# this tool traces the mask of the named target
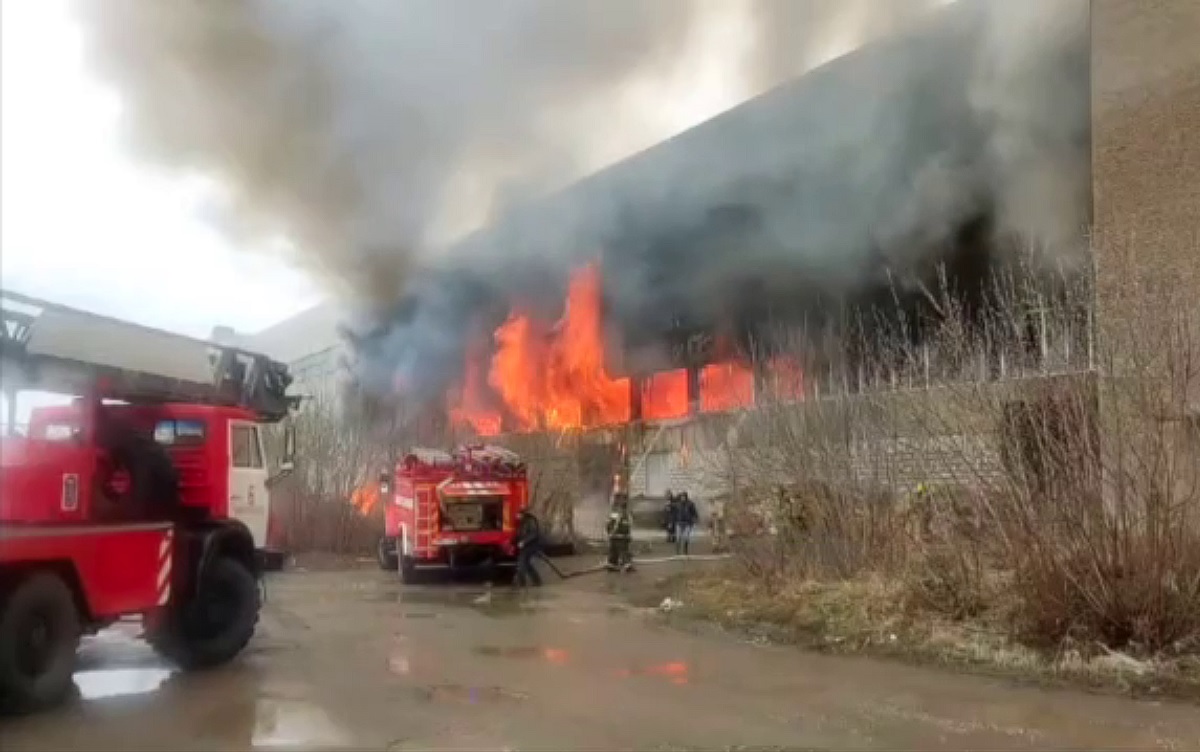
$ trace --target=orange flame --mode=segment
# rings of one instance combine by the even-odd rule
[[[552,328],[525,312],[516,309],[495,332],[496,352],[491,361],[488,382],[498,395],[521,430],[555,429],[562,430],[625,422],[631,418],[630,380],[610,377],[604,365],[604,347],[601,311],[601,279],[598,266],[590,263],[571,278],[563,316]],[[484,402],[475,369],[468,367],[465,373],[463,395],[452,415],[460,421],[478,413],[470,407]],[[499,415],[494,428],[499,431]]]
[[[752,407],[755,401],[754,373],[751,369],[733,361],[728,361],[705,366],[700,372],[700,407],[703,412],[717,412]]]
[[[642,399],[642,416],[648,420],[663,420],[686,416],[688,412],[688,378],[686,369],[678,369],[655,374],[643,382],[641,395]]]
[[[598,264],[592,263],[578,270],[570,279],[562,318],[552,324],[516,307],[494,333],[495,352],[484,371],[484,355],[477,351],[467,353],[462,389],[452,396],[450,415],[455,425],[469,427],[483,437],[497,434],[502,430],[501,405],[517,430],[566,430],[627,422],[631,417],[631,380],[611,377],[606,369],[602,309],[602,280]],[[728,340],[720,340],[717,348],[721,361],[704,367],[699,374],[699,408],[707,413],[754,407],[757,395],[754,371],[738,361]],[[689,415],[689,377],[684,368],[654,374],[641,382],[641,417],[648,420],[668,420]],[[792,361],[778,359],[771,363],[765,387],[779,399],[801,400],[804,393],[803,371]]]
[[[377,481],[363,484],[354,490],[351,496],[351,503],[358,511],[364,517],[369,515],[379,501],[379,485]]]
[[[453,425],[470,428],[480,436],[494,436],[501,432],[501,415],[487,406],[482,387],[482,380],[477,358],[472,357],[473,353],[469,351],[464,366],[464,376],[461,393],[451,395],[450,419]]]

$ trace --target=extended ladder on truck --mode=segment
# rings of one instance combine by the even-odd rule
[[[23,389],[64,394],[82,394],[99,386],[106,398],[134,403],[174,402],[245,408],[270,420],[282,420],[297,401],[286,393],[291,380],[286,366],[261,354],[98,315],[0,289],[0,382],[6,399]],[[8,419],[12,425],[16,415],[10,403]]]
[[[29,711],[58,703],[69,691],[79,637],[128,616],[141,616],[151,645],[185,668],[202,668],[232,660],[252,637],[258,616],[259,548],[269,525],[268,480],[260,424],[286,420],[297,399],[286,394],[291,380],[285,365],[242,349],[169,333],[0,290],[0,388],[8,407],[0,462],[0,709]],[[34,408],[25,436],[16,435],[17,393],[26,390],[73,396],[71,404]],[[281,472],[290,470],[295,435],[287,426]]]

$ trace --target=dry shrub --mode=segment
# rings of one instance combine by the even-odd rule
[[[954,620],[959,620],[979,617],[988,609],[992,595],[987,588],[987,571],[977,550],[967,547],[943,545],[920,551],[907,568],[906,590],[909,606],[944,615]]]
[[[1132,276],[1127,288],[1105,300],[1117,314],[1096,326],[1089,280],[999,286],[983,309],[966,312],[946,293],[937,306],[941,319],[924,330],[921,347],[863,345],[853,366],[811,375],[807,403],[767,405],[746,421],[730,450],[730,480],[743,504],[765,511],[777,530],[768,545],[741,553],[746,573],[777,585],[788,578],[836,580],[877,576],[905,581],[907,607],[959,620],[1002,619],[1012,634],[1032,645],[1056,648],[1066,643],[1100,643],[1112,649],[1160,651],[1200,644],[1200,434],[1194,408],[1200,390],[1200,338],[1189,290],[1171,290],[1161,278],[1148,291]],[[927,482],[933,491],[914,497],[917,481]],[[792,357],[810,363],[812,352],[797,348]]]
[[[271,490],[272,512],[280,546],[293,553],[316,551],[346,554],[371,555],[383,530],[382,508],[377,505],[372,514],[364,516],[350,503],[351,496],[356,488],[369,481],[375,480],[388,461],[393,443],[399,438],[399,419],[384,425],[348,411],[332,393],[319,393],[304,401],[296,417],[296,464],[294,472],[277,483]],[[272,446],[267,455],[274,459],[281,456],[281,431],[271,431],[268,436]]]
[[[1200,545],[1200,539],[1193,538],[1190,551],[1167,554],[1153,549],[1155,541],[1139,534],[1123,542],[1124,551],[1115,558],[1089,551],[1069,551],[1067,546],[1059,546],[1054,559],[1036,559],[1016,568],[1015,583],[1023,607],[1017,615],[1021,635],[1032,643],[1054,647],[1067,640],[1085,643],[1095,641],[1112,648],[1152,653],[1195,642],[1200,635]]]
[[[279,529],[279,545],[286,551],[295,553],[316,551],[332,553],[365,555],[372,554],[383,530],[382,508],[377,505],[370,514],[364,515],[344,498],[314,496],[294,488],[277,488],[272,491],[272,511]]]

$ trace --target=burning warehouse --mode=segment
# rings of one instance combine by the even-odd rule
[[[436,267],[419,274],[400,303],[353,336],[361,385],[371,392],[394,391],[444,409],[460,428],[478,434],[564,429],[668,419],[750,406],[763,397],[801,398],[832,378],[843,382],[865,350],[899,337],[912,343],[945,312],[938,299],[944,291],[971,317],[987,308],[997,280],[1020,273],[1046,286],[1085,267],[1090,201],[1090,122],[1087,2],[993,3],[962,0],[936,12],[907,32],[864,47],[538,202],[517,209],[453,247]],[[797,353],[797,336],[813,346]]]

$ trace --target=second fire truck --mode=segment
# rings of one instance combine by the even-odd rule
[[[398,572],[405,583],[415,582],[431,571],[481,567],[493,569],[499,577],[508,579],[515,573],[516,553],[514,537],[519,512],[530,504],[527,468],[517,454],[498,446],[464,445],[451,452],[421,448],[412,449],[397,463],[393,472],[383,474],[379,482],[380,498],[384,506],[385,531],[379,542],[378,558],[381,568]]]

